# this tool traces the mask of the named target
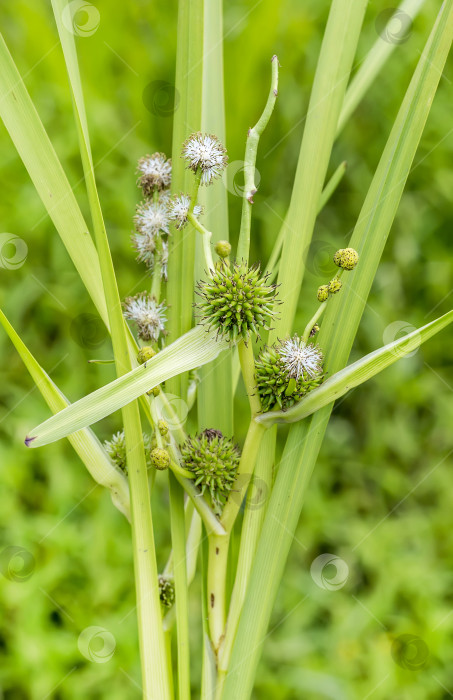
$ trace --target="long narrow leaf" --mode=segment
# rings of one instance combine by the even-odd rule
[[[275,423],[294,423],[312,414],[321,408],[333,402],[354,388],[367,381],[418,347],[453,321],[453,311],[450,311],[429,324],[368,354],[352,364],[336,373],[318,388],[311,392],[298,403],[286,411],[279,411],[269,412],[257,417],[257,421],[269,426]]]
[[[172,377],[200,366],[216,358],[221,351],[230,347],[226,340],[217,340],[209,335],[203,327],[198,326],[168,346],[147,363],[120,377],[71,405],[60,413],[46,421],[30,432],[26,442],[29,447],[38,447],[60,439],[83,427],[90,425],[121,408],[151,389]]]
[[[86,224],[67,178],[21,77],[3,39],[0,34],[0,115],[45,207],[57,230],[78,272],[102,318],[107,324],[107,314],[101,278],[98,256]]]

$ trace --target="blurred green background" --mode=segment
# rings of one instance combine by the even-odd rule
[[[256,684],[255,699],[415,700],[453,697],[452,633],[453,629],[452,387],[451,332],[447,330],[336,406],[312,483],[275,609]],[[129,527],[101,487],[96,487],[66,441],[33,451],[23,447],[25,433],[48,416],[48,410],[4,333],[0,332],[0,566],[0,697],[5,700],[103,698],[128,700],[141,697]],[[144,268],[136,265],[130,243],[131,221],[139,198],[135,182],[136,159],[153,150],[170,151],[177,3],[94,1],[87,33],[78,42],[97,178],[122,296],[144,289]],[[282,67],[277,108],[261,142],[257,166],[262,180],[254,209],[253,258],[266,261],[288,204],[312,79],[329,6],[328,1],[232,0],[224,7],[227,149],[232,162],[243,159],[246,131],[259,115],[268,92],[271,56],[277,52]],[[0,230],[20,236],[29,248],[24,264],[13,270],[0,267],[1,307],[53,379],[72,401],[113,378],[112,367],[87,364],[90,357],[110,358],[110,343],[94,316],[94,310],[6,132],[1,125]],[[452,304],[453,138],[451,101],[453,72],[451,61],[444,74],[363,319],[353,353],[357,357],[449,310]],[[314,290],[330,275],[330,253],[347,242],[399,105],[440,3],[428,0],[336,144],[330,170],[346,159],[349,167],[342,184],[318,220],[296,327],[302,328],[315,307]],[[0,22],[5,37],[85,214],[87,207],[66,75],[50,6],[46,0],[16,0],[0,7]],[[159,562],[162,568],[169,550],[167,484],[161,479],[153,494]],[[370,1],[358,56],[358,64],[376,39],[387,1]],[[200,588],[198,579],[191,589],[194,685],[200,671]],[[230,184],[231,238],[236,238],[240,217],[240,199]],[[101,440],[122,427],[117,413],[95,426]],[[326,565],[320,580],[314,559],[327,552],[344,561]],[[90,627],[102,628],[88,652],[81,632]],[[238,394],[238,416],[247,411],[243,392]],[[238,421],[236,439],[243,440],[244,423]],[[25,569],[15,570],[25,549]]]

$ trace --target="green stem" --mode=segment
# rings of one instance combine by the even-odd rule
[[[257,187],[255,183],[255,168],[259,141],[260,137],[268,123],[273,110],[278,92],[278,69],[279,65],[277,56],[275,55],[271,58],[272,68],[272,78],[270,91],[266,105],[262,114],[255,126],[249,129],[244,160],[244,190],[240,232],[236,256],[238,260],[243,260],[248,263],[250,243],[251,215],[251,209],[253,202],[253,197],[257,191]]]
[[[225,626],[226,590],[226,573],[228,561],[228,556],[229,542],[230,538],[229,534],[221,537],[211,534],[209,538],[208,561],[207,588],[207,602],[209,631],[215,654],[222,642]]]
[[[239,358],[242,374],[250,405],[252,419],[260,412],[261,406],[255,378],[255,365],[252,345],[250,338],[247,345],[243,339],[237,344]]]
[[[329,293],[329,297],[323,302],[319,306],[317,310],[306,326],[303,334],[302,339],[306,344],[310,337],[311,332],[314,326],[319,319],[322,315],[327,307],[327,305],[332,297]],[[340,279],[344,271],[343,269],[340,269],[336,275],[334,279]]]
[[[190,700],[190,664],[189,641],[188,606],[188,595],[185,534],[184,491],[171,473],[169,475],[171,523],[171,536],[173,548],[173,571],[175,586],[175,604],[176,614],[178,655],[177,659],[178,677],[178,700]]]
[[[211,271],[214,270],[214,264],[212,256],[211,247],[211,243],[212,233],[205,228],[197,219],[192,212],[189,212],[188,219],[192,224],[196,230],[202,234],[203,248],[205,260],[207,268],[207,272],[211,277]]]
[[[233,644],[246,592],[251,569],[259,537],[266,512],[266,508],[272,485],[272,475],[277,431],[275,425],[265,435],[260,447],[255,471],[253,476],[254,488],[250,488],[247,499],[241,535],[239,556],[233,591],[229,608],[225,634],[218,653],[218,662],[219,680],[217,690],[221,698],[222,674],[227,672]]]
[[[160,296],[161,290],[162,268],[160,257],[160,255],[162,248],[162,242],[160,236],[159,236],[156,243],[155,255],[155,259],[153,272],[152,279],[151,294],[156,300],[158,303]]]

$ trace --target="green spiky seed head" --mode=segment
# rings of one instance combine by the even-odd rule
[[[324,302],[328,299],[329,293],[329,286],[327,285],[322,285],[318,288],[317,295],[318,301],[323,302]]]
[[[161,419],[158,422],[158,429],[162,437],[168,435],[169,429],[168,423],[165,420]]]
[[[335,254],[333,258],[334,263],[339,267],[346,270],[353,270],[357,264],[359,256],[356,250],[352,248],[348,248],[344,249],[339,249]]]
[[[170,456],[167,450],[160,448],[154,448],[151,452],[151,464],[158,470],[165,470],[169,467],[170,463]]]
[[[217,255],[221,258],[226,258],[230,255],[231,251],[231,245],[228,241],[224,240],[219,240],[215,245],[215,251]]]
[[[148,392],[147,393],[148,395],[152,395],[155,397],[157,397],[160,393],[161,390],[159,385],[158,385]]]
[[[310,337],[313,337],[319,332],[320,328],[318,324],[316,322],[310,332]]]
[[[150,360],[157,354],[155,350],[150,346],[145,346],[141,348],[140,349],[137,356],[137,360],[140,365]]]
[[[210,280],[199,282],[197,293],[202,299],[196,306],[203,314],[201,322],[228,340],[234,342],[242,337],[246,341],[251,333],[258,334],[260,328],[269,329],[269,324],[274,315],[273,310],[275,299],[275,286],[267,283],[268,275],[261,276],[259,264],[249,267],[243,262],[229,265],[220,260],[215,266]]]
[[[161,602],[164,607],[169,608],[174,604],[175,598],[175,588],[173,578],[163,575],[158,575],[159,597]]]
[[[341,280],[335,277],[330,281],[328,285],[328,289],[329,293],[334,294],[340,291],[342,284]]]
[[[127,475],[128,471],[127,470],[126,445],[124,431],[120,431],[112,436],[111,440],[104,442],[104,448],[113,463]],[[152,441],[149,435],[143,433],[143,438],[146,460],[148,469],[151,465],[151,443]]]
[[[263,412],[276,407],[285,410],[303,398],[307,393],[320,385],[324,379],[323,372],[323,355],[318,345],[307,343],[295,336],[284,341],[280,341],[272,346],[263,348],[256,361],[255,374]]]
[[[189,437],[181,448],[181,454],[183,465],[186,469],[194,473],[195,477],[194,483],[200,488],[201,493],[209,495],[213,509],[219,515],[233,486],[240,458],[240,453],[238,448],[231,439],[225,438],[219,430],[209,429],[194,437]]]

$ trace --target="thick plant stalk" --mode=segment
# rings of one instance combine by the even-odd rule
[[[208,0],[204,5],[203,74],[202,101],[202,132],[215,134],[225,146],[226,143],[224,86],[223,69],[223,33],[222,0]],[[197,391],[198,428],[201,430],[214,427],[230,438],[233,434],[233,416],[231,352],[227,352],[199,371],[200,380]],[[199,195],[199,202],[204,208],[203,223],[212,234],[211,241],[213,245],[219,240],[229,240],[227,191],[223,179],[217,179],[209,187],[201,188]],[[199,280],[206,277],[206,265],[201,245],[206,242],[197,235],[196,266],[196,276]]]
[[[201,129],[201,120],[203,51],[203,0],[180,0],[178,12],[176,71],[175,82],[176,93],[179,98],[179,105],[174,114],[173,127],[172,168],[172,192],[178,194],[182,192],[191,193],[193,188],[193,174],[187,170],[181,157],[181,147],[190,134]],[[167,326],[171,343],[192,327],[192,304],[193,298],[196,233],[189,223],[184,230],[179,231],[174,228],[170,240],[167,294],[170,301]],[[188,384],[187,375],[171,379],[167,384],[167,392],[180,395],[185,400]]]

